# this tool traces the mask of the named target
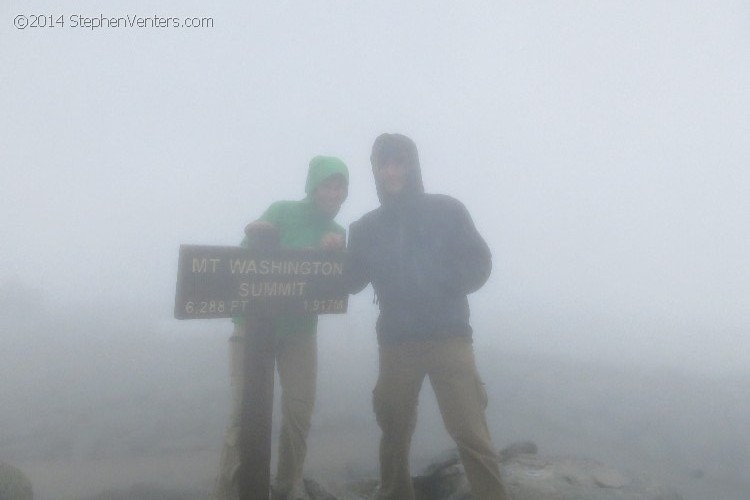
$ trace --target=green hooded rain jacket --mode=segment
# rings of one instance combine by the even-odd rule
[[[329,217],[319,212],[312,201],[312,194],[321,182],[334,175],[342,175],[348,183],[349,175],[347,167],[342,160],[335,157],[317,156],[310,161],[305,188],[306,197],[298,201],[279,201],[272,204],[261,216],[258,220],[272,223],[278,231],[282,248],[318,248],[325,233],[334,232],[345,236],[345,229]],[[274,320],[274,327],[277,337],[311,334],[316,333],[317,323],[317,315],[293,315],[287,314],[278,316]],[[240,246],[249,247],[251,242],[246,235]],[[244,317],[237,317],[232,320],[237,324],[244,324]]]

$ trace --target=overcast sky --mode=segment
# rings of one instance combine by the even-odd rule
[[[741,365],[750,355],[750,10],[747,1],[377,2],[312,1],[308,2],[94,1],[2,1],[0,13],[0,283],[19,282],[42,291],[48,304],[100,303],[105,308],[150,303],[171,317],[179,243],[237,245],[243,227],[276,199],[301,199],[308,160],[317,153],[339,155],[351,168],[350,197],[338,219],[346,226],[377,204],[368,158],[373,138],[385,131],[410,135],[419,147],[426,190],[454,195],[467,205],[493,252],[495,271],[488,285],[472,298],[474,322],[486,330],[500,323],[508,340],[537,320],[541,343],[582,348],[581,334],[611,355],[627,345],[633,358],[643,349],[664,353],[685,344],[693,362]],[[212,17],[213,28],[74,28],[72,16]],[[63,16],[66,26],[16,29],[13,23],[20,14]]]

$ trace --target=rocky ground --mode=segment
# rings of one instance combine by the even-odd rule
[[[0,390],[0,461],[15,465],[32,481],[36,500],[161,500],[206,498],[216,472],[222,436],[228,418],[227,325],[198,322],[179,326],[147,320],[115,320],[76,310],[72,315],[0,317],[2,339]],[[602,498],[627,498],[624,494],[662,485],[680,493],[685,500],[747,500],[750,489],[750,436],[746,424],[750,415],[750,377],[743,373],[706,376],[655,368],[632,367],[543,356],[533,350],[523,353],[494,347],[479,337],[475,343],[479,365],[489,395],[488,420],[496,445],[531,439],[540,445],[540,454],[523,454],[503,462],[510,490],[521,495],[537,486],[564,493],[594,491]],[[371,391],[377,371],[377,348],[374,338],[363,335],[370,325],[355,324],[358,315],[330,319],[327,333],[319,337],[319,377],[318,400],[310,437],[307,473],[329,492],[343,495],[341,485],[371,486],[376,475],[378,430],[371,409]],[[452,443],[443,428],[428,382],[420,399],[419,418],[412,449],[412,471],[425,472]],[[454,465],[445,466],[445,477],[453,477]]]
[[[627,475],[607,465],[594,461],[571,457],[552,457],[538,454],[536,444],[529,442],[513,444],[501,451],[503,476],[508,493],[513,500],[683,500],[680,494],[648,477]],[[468,483],[456,451],[451,451],[438,458],[421,475],[414,477],[415,492],[418,500],[472,500]],[[377,479],[363,479],[325,487],[313,480],[308,480],[306,484],[310,500],[369,500],[375,498],[377,490]]]
[[[534,442],[519,442],[500,451],[502,474],[510,497],[514,500],[682,500],[682,496],[672,489],[660,484],[650,477],[629,475],[607,465],[595,461],[571,457],[555,457],[539,454]],[[424,472],[413,478],[417,500],[469,500],[473,498],[457,453],[453,450],[434,460]],[[378,482],[375,478],[362,478],[339,482],[309,477],[305,482],[308,500],[370,500],[376,498]],[[82,500],[197,500],[206,498],[208,492],[182,490],[146,484],[137,484],[125,489],[106,490]],[[18,469],[3,465],[0,469],[0,500],[31,500],[31,485]]]

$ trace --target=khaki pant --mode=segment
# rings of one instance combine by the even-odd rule
[[[307,449],[306,441],[315,399],[317,364],[317,350],[316,335],[307,334],[278,340],[276,351],[276,364],[281,386],[281,403],[282,417],[277,470],[274,491],[286,496],[291,500],[305,498],[302,472]],[[221,456],[219,475],[215,483],[214,500],[233,500],[238,498],[236,474],[240,465],[239,438],[242,423],[240,417],[243,388],[244,330],[243,326],[236,326],[230,340],[230,372],[233,401],[232,411]]]
[[[474,497],[480,500],[504,500],[508,498],[501,481],[497,453],[491,440],[485,417],[487,396],[477,372],[472,344],[467,339],[447,339],[381,345],[379,378],[373,393],[373,403],[377,421],[382,431],[380,450],[381,487],[378,497],[383,500],[413,500],[415,496],[409,469],[409,450],[416,423],[418,397],[425,375],[430,378],[447,431],[456,443]]]

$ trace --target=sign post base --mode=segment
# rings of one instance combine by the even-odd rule
[[[274,385],[275,353],[275,341],[271,317],[265,314],[249,314],[245,321],[245,334],[242,399],[242,423],[240,431],[240,467],[238,477],[239,500],[269,500],[270,487],[271,437]]]

